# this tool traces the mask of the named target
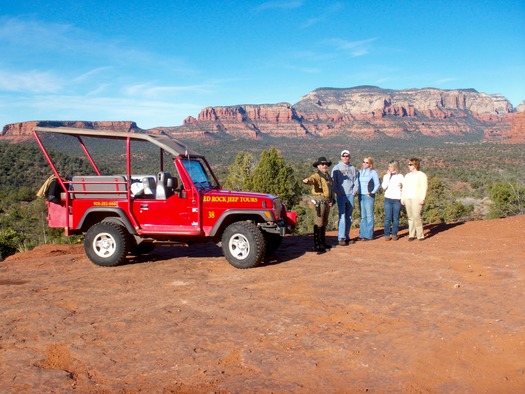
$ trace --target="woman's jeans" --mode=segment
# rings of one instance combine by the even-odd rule
[[[352,222],[352,215],[354,207],[354,194],[345,194],[337,197],[338,210],[339,214],[338,231],[338,240],[350,240],[350,235],[349,235]]]
[[[401,200],[397,199],[384,198],[384,211],[385,215],[384,222],[384,236],[386,237],[393,236],[397,236],[398,231],[399,227],[399,221],[401,206]]]
[[[367,195],[359,194],[360,216],[360,238],[369,239],[373,239],[374,229],[374,206],[375,198],[371,197]]]

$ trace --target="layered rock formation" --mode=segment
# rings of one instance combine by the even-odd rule
[[[135,132],[142,131],[135,122],[129,121],[50,121],[27,121],[29,122],[24,122],[9,124],[4,126],[0,136],[19,137],[30,136],[34,127],[38,126],[45,127],[62,127],[85,128],[97,130],[108,130],[128,132]]]
[[[513,116],[509,116],[510,129],[505,129],[502,133],[497,140],[508,143],[525,143],[525,112],[520,112],[518,113],[510,114]]]
[[[188,135],[225,134],[256,138],[263,135],[298,137],[312,136],[327,137],[337,135],[345,135],[369,139],[382,136],[405,137],[412,135],[443,136],[450,135],[462,136],[472,134],[482,135],[490,129],[501,138],[505,131],[509,129],[509,119],[513,114],[513,106],[504,96],[480,93],[472,89],[462,90],[442,90],[430,88],[423,89],[389,90],[371,86],[362,86],[348,89],[320,88],[306,95],[296,104],[283,103],[272,105],[245,105],[204,108],[197,118],[188,117],[182,126],[168,129],[178,135]]]
[[[294,106],[288,103],[209,107],[202,109],[197,118],[189,116],[181,126],[155,128],[146,130],[151,133],[167,132],[173,133],[175,137],[234,136],[245,138],[259,138],[265,136],[278,136],[296,138],[344,136],[349,138],[372,139],[385,137],[408,138],[416,136],[444,137],[451,136],[468,137],[494,141],[525,142],[525,125],[520,111],[525,111],[525,101],[515,111],[510,102],[503,96],[480,93],[472,89],[442,90],[433,88],[396,90],[383,89],[371,86],[361,86],[347,89],[325,88],[317,89],[301,98]],[[34,125],[51,126],[84,127],[96,129],[110,129],[131,132],[143,132],[134,122],[60,122],[28,122],[6,125],[1,134],[9,138],[30,135]]]
[[[178,128],[169,128],[174,131],[179,135],[182,133],[189,134],[196,132],[207,133],[223,133],[241,135],[250,138],[256,138],[262,134],[277,135],[292,137],[302,136],[307,132],[302,125],[300,120],[293,106],[287,103],[281,103],[277,104],[249,105],[243,105],[224,107],[209,107],[202,109],[197,119],[189,117],[184,120],[184,125]]]

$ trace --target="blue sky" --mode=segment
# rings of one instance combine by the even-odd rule
[[[54,1],[0,0],[0,125],[32,120],[134,120],[143,128],[180,125],[185,117],[198,115],[200,109],[209,106],[289,102],[294,105],[304,95],[319,87],[345,88],[361,85],[372,85],[392,89],[434,87],[444,89],[471,88],[490,94],[502,94],[516,107],[525,97],[525,1],[461,1],[378,1],[274,0],[270,1],[132,0],[68,0]]]

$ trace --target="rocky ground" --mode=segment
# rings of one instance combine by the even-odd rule
[[[230,266],[214,245],[179,248],[159,248],[149,255],[131,259],[123,266],[103,269],[90,263],[79,246],[49,245],[12,256],[0,264],[0,386],[5,393],[69,392],[90,393],[246,393],[343,393],[385,392],[432,393],[525,393],[525,215],[506,219],[426,227],[428,238],[422,242],[407,242],[405,229],[399,242],[376,240],[333,249],[321,256],[307,250],[312,240],[307,236],[286,237],[278,256],[270,259],[262,267],[243,271]],[[336,243],[335,233],[329,233],[331,242]]]

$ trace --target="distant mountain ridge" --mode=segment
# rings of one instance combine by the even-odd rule
[[[144,131],[139,128],[135,122],[131,121],[28,121],[26,122],[22,122],[10,124],[4,126],[0,136],[21,137],[31,135],[33,128],[37,126],[46,127],[60,127],[83,128],[98,130],[111,130],[125,132],[133,132]]]
[[[293,137],[329,137],[337,135],[370,139],[382,137],[408,138],[414,135],[421,135],[439,137],[450,135],[463,136],[478,134],[490,139],[498,138],[510,129],[514,112],[512,105],[503,95],[490,95],[471,89],[441,90],[433,88],[397,90],[385,89],[373,86],[359,86],[352,88],[319,88],[302,97],[299,102],[293,105],[286,103],[258,105],[244,105],[204,108],[196,118],[188,117],[182,126],[167,129],[175,134],[190,135],[195,133],[220,135],[227,134],[255,138],[265,135]]]
[[[371,140],[384,137],[401,138],[411,138],[415,136],[444,137],[472,137],[482,140],[498,140],[512,142],[525,142],[524,112],[516,112],[511,103],[502,95],[481,93],[473,89],[463,89],[445,90],[433,88],[394,90],[370,86],[358,86],[351,88],[319,88],[302,97],[296,104],[282,103],[273,104],[221,106],[203,108],[197,117],[188,116],[181,126],[151,128],[148,132],[168,132],[177,137],[192,138],[233,136],[244,138],[261,138],[265,136],[296,138],[327,138],[338,136]],[[25,128],[20,123],[4,126],[2,135],[25,135]],[[133,122],[113,122],[132,131],[143,131]],[[91,122],[90,128],[111,122]],[[525,110],[522,103],[517,110]]]

